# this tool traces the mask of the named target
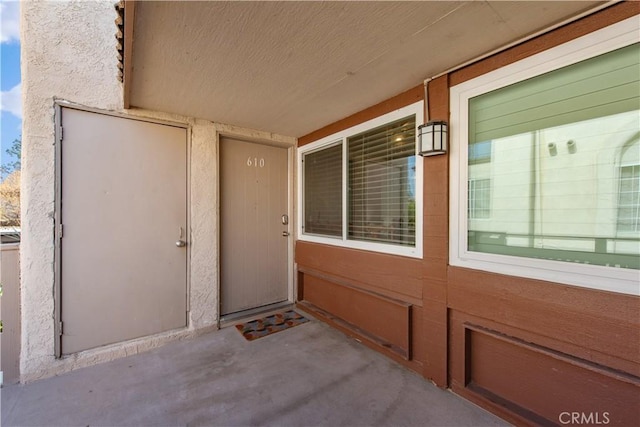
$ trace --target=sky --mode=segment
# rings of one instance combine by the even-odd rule
[[[1,143],[0,158],[3,164],[17,160],[8,156],[6,151],[11,145],[13,141],[21,136],[22,116],[21,93],[19,23],[19,3],[15,1],[0,0],[0,85],[1,95],[0,100],[1,120],[0,125]]]

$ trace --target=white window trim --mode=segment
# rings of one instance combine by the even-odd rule
[[[590,288],[632,295],[640,295],[640,272],[636,270],[491,254],[467,251],[467,195],[468,99],[520,81],[537,76],[640,41],[639,17],[635,16],[615,24],[455,86],[450,89],[451,114],[450,133],[451,139],[450,156],[450,264],[455,266]]]
[[[399,119],[415,114],[416,118],[416,139],[418,134],[418,127],[423,120],[424,102],[420,101],[336,133],[304,146],[298,149],[297,162],[299,172],[298,183],[298,194],[299,208],[297,214],[297,235],[299,240],[304,241],[348,248],[370,251],[416,258],[422,258],[423,254],[423,158],[417,154],[417,143],[416,147],[416,168],[415,175],[416,179],[415,188],[416,193],[415,200],[416,209],[415,230],[415,247],[352,240],[348,240],[348,204],[346,187],[348,174],[346,161],[347,151],[346,138]],[[343,150],[342,211],[342,225],[343,233],[341,238],[306,234],[302,231],[304,204],[303,189],[304,169],[302,163],[302,159],[305,154],[336,144],[342,142]]]

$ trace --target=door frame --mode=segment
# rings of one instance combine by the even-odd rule
[[[218,248],[217,255],[218,264],[217,275],[217,296],[218,300],[217,309],[217,324],[218,330],[221,326],[222,310],[222,293],[221,270],[220,270],[222,251],[221,232],[221,205],[222,201],[221,197],[220,178],[221,165],[220,152],[220,145],[222,138],[230,138],[243,141],[244,142],[280,148],[287,150],[287,214],[289,218],[289,228],[290,238],[287,245],[287,301],[291,303],[295,302],[296,295],[294,283],[294,248],[296,236],[295,232],[296,228],[294,209],[294,173],[293,173],[295,150],[295,144],[261,138],[252,137],[239,132],[216,131],[216,174],[217,178],[216,193],[216,199],[217,212],[216,210],[217,244]]]
[[[55,163],[54,224],[53,236],[54,244],[54,355],[56,359],[62,358],[62,318],[61,295],[62,286],[61,282],[62,276],[61,272],[62,266],[60,239],[60,228],[62,217],[62,141],[63,137],[62,114],[63,108],[131,120],[186,129],[186,210],[186,226],[185,235],[187,243],[186,250],[186,325],[183,329],[189,329],[191,325],[190,312],[191,276],[191,149],[192,142],[189,123],[159,119],[88,107],[63,100],[54,100],[54,113],[55,137],[54,141],[55,153]],[[122,343],[115,343],[104,346],[106,347],[119,345]]]

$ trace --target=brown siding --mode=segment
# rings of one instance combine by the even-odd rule
[[[331,275],[336,280],[342,280],[344,284],[383,294],[389,297],[421,305],[422,291],[422,280],[421,261],[417,259],[383,254],[298,241],[296,245],[296,260],[302,270],[311,269]]]
[[[513,413],[537,424],[548,424],[557,423],[567,418],[566,412],[593,414],[610,425],[638,425],[639,420],[637,408],[640,389],[637,378],[562,352],[517,338],[474,324],[474,320],[454,313],[453,320],[457,325],[462,321],[463,328],[457,331],[456,344],[458,353],[463,353],[466,361],[463,368],[464,385],[454,382],[454,389],[461,386],[481,397],[505,407]]]
[[[298,298],[303,306],[347,333],[356,336],[367,344],[420,372],[424,354],[424,344],[422,336],[423,273],[422,260],[298,241],[296,245],[296,261],[298,265],[299,277],[298,285],[302,288],[302,297]]]
[[[587,289],[460,268],[451,267],[449,274],[449,308],[485,319],[499,320],[506,326],[520,329],[519,335],[526,333],[526,338],[531,341],[536,340],[543,346],[556,347],[560,351],[572,353],[596,363],[623,370],[640,378],[640,334],[638,330],[640,323],[640,298],[621,294]]]
[[[443,388],[447,385],[447,352],[448,340],[447,331],[448,229],[448,184],[449,168],[448,155],[424,158],[423,212],[424,252],[423,269],[424,281],[423,311],[424,309],[423,324],[424,334],[422,338],[426,343],[428,349],[424,363],[423,375]],[[441,120],[448,121],[449,104],[448,76],[443,76],[430,82],[428,87],[429,99],[429,120]]]
[[[456,392],[516,423],[537,425],[560,424],[559,416],[564,412],[578,412],[587,417],[599,417],[600,424],[619,425],[639,425],[640,418],[640,298],[631,296],[454,267],[448,267],[447,305],[449,312],[449,385]],[[640,12],[639,3],[620,3],[588,17],[453,73],[449,77],[450,87],[632,16]],[[430,96],[431,103],[438,102]]]
[[[540,36],[525,43],[520,44],[455,72],[450,75],[450,85],[454,86],[510,64],[595,31],[640,13],[640,1],[625,1],[586,17],[574,23],[562,27],[552,32]]]
[[[560,412],[581,412],[602,424],[619,425],[640,425],[640,298],[631,296],[448,266],[449,159],[446,155],[424,158],[424,258],[420,260],[302,242],[297,243],[296,258],[299,268],[299,299],[317,309],[320,317],[370,346],[416,370],[439,385],[451,387],[454,391],[517,424],[526,425],[560,424]],[[449,91],[450,87],[640,13],[640,3],[623,2],[462,69],[428,82],[430,120],[449,120]],[[423,87],[419,86],[385,102],[301,138],[300,146],[421,99]],[[401,338],[409,328],[409,362],[383,346],[382,336],[401,347]],[[382,333],[375,324],[375,317],[388,313],[394,319]],[[392,314],[396,303],[411,305],[410,316]],[[367,313],[368,293],[378,296],[375,310]],[[341,298],[350,302],[342,307],[330,298]],[[348,311],[362,309],[356,316]],[[365,338],[371,334],[378,337],[371,340]]]
[[[637,425],[639,421],[640,392],[640,338],[638,331],[640,323],[640,300],[635,297],[477,271],[450,267],[448,303],[450,312],[449,335],[450,386],[454,391],[483,405],[506,417],[518,414],[537,423],[542,419],[556,423],[562,411],[609,412],[610,425]],[[612,399],[603,399],[604,389]],[[526,400],[521,395],[525,389],[527,393]]]
[[[424,100],[424,86],[421,84],[398,95],[357,113],[303,136],[298,139],[298,146],[302,146],[351,127],[419,101]]]
[[[328,279],[317,277],[312,272],[306,273],[305,286],[306,301],[312,302],[315,307],[335,316],[353,328],[358,328],[369,340],[398,354],[407,360],[410,360],[410,346],[411,304],[357,288],[338,284]],[[372,312],[377,314],[372,316]]]

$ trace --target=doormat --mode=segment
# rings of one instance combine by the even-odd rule
[[[281,313],[278,313],[259,319],[236,325],[237,330],[248,340],[250,341],[290,328],[307,322],[310,320],[292,310]]]

